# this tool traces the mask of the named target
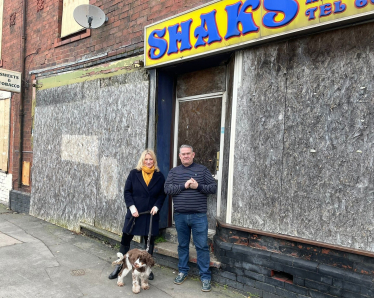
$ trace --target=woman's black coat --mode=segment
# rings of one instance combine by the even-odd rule
[[[132,229],[131,234],[130,232],[132,221],[132,215],[129,206],[135,205],[139,213],[150,211],[155,205],[159,210],[157,214],[153,216],[152,225],[152,236],[158,235],[159,231],[159,213],[164,202],[165,198],[164,187],[165,179],[162,173],[155,171],[149,185],[147,186],[143,178],[141,170],[133,169],[130,173],[126,181],[124,193],[125,202],[127,207],[127,212],[123,229],[123,233],[134,235],[146,236],[149,234],[150,214],[141,215],[135,219],[135,224]]]

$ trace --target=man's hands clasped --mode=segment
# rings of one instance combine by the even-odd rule
[[[190,188],[193,189],[197,189],[198,185],[198,182],[194,179],[193,178],[189,179],[187,182],[186,180],[185,187],[186,189]]]

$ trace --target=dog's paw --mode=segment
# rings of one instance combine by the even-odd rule
[[[119,281],[117,283],[118,286],[123,287],[124,285],[124,283]]]
[[[149,285],[150,284],[142,284],[141,288],[144,290],[148,290],[150,288]]]
[[[133,293],[137,294],[138,293],[140,292],[140,287],[138,286],[133,286],[132,289]]]

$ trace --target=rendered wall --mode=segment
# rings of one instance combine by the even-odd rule
[[[79,230],[80,221],[117,233],[122,229],[126,208],[123,198],[123,190],[129,171],[135,167],[141,152],[146,146],[148,91],[149,86],[147,73],[143,70],[133,70],[131,66],[103,65],[100,71],[87,70],[80,74],[80,78],[87,76],[88,81],[64,85],[63,82],[70,82],[69,74],[64,74],[65,78],[54,78],[58,87],[54,87],[50,80],[40,80],[38,84],[51,87],[37,91],[35,114],[33,178],[33,184],[30,214],[72,230]],[[111,77],[103,78],[99,75],[112,73]]]
[[[9,193],[12,188],[12,174],[8,174],[1,172],[0,173],[0,203],[4,204],[8,206],[9,202]]]
[[[242,80],[238,99],[232,224],[236,225],[295,236],[374,252],[373,232],[374,224],[374,183],[373,162],[374,134],[373,119],[374,61],[373,24],[371,23],[250,49],[244,51]]]

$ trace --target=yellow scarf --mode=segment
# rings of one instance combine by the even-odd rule
[[[145,182],[147,186],[148,186],[153,176],[155,170],[154,166],[151,168],[149,168],[145,166],[143,166],[142,169],[142,175]]]

